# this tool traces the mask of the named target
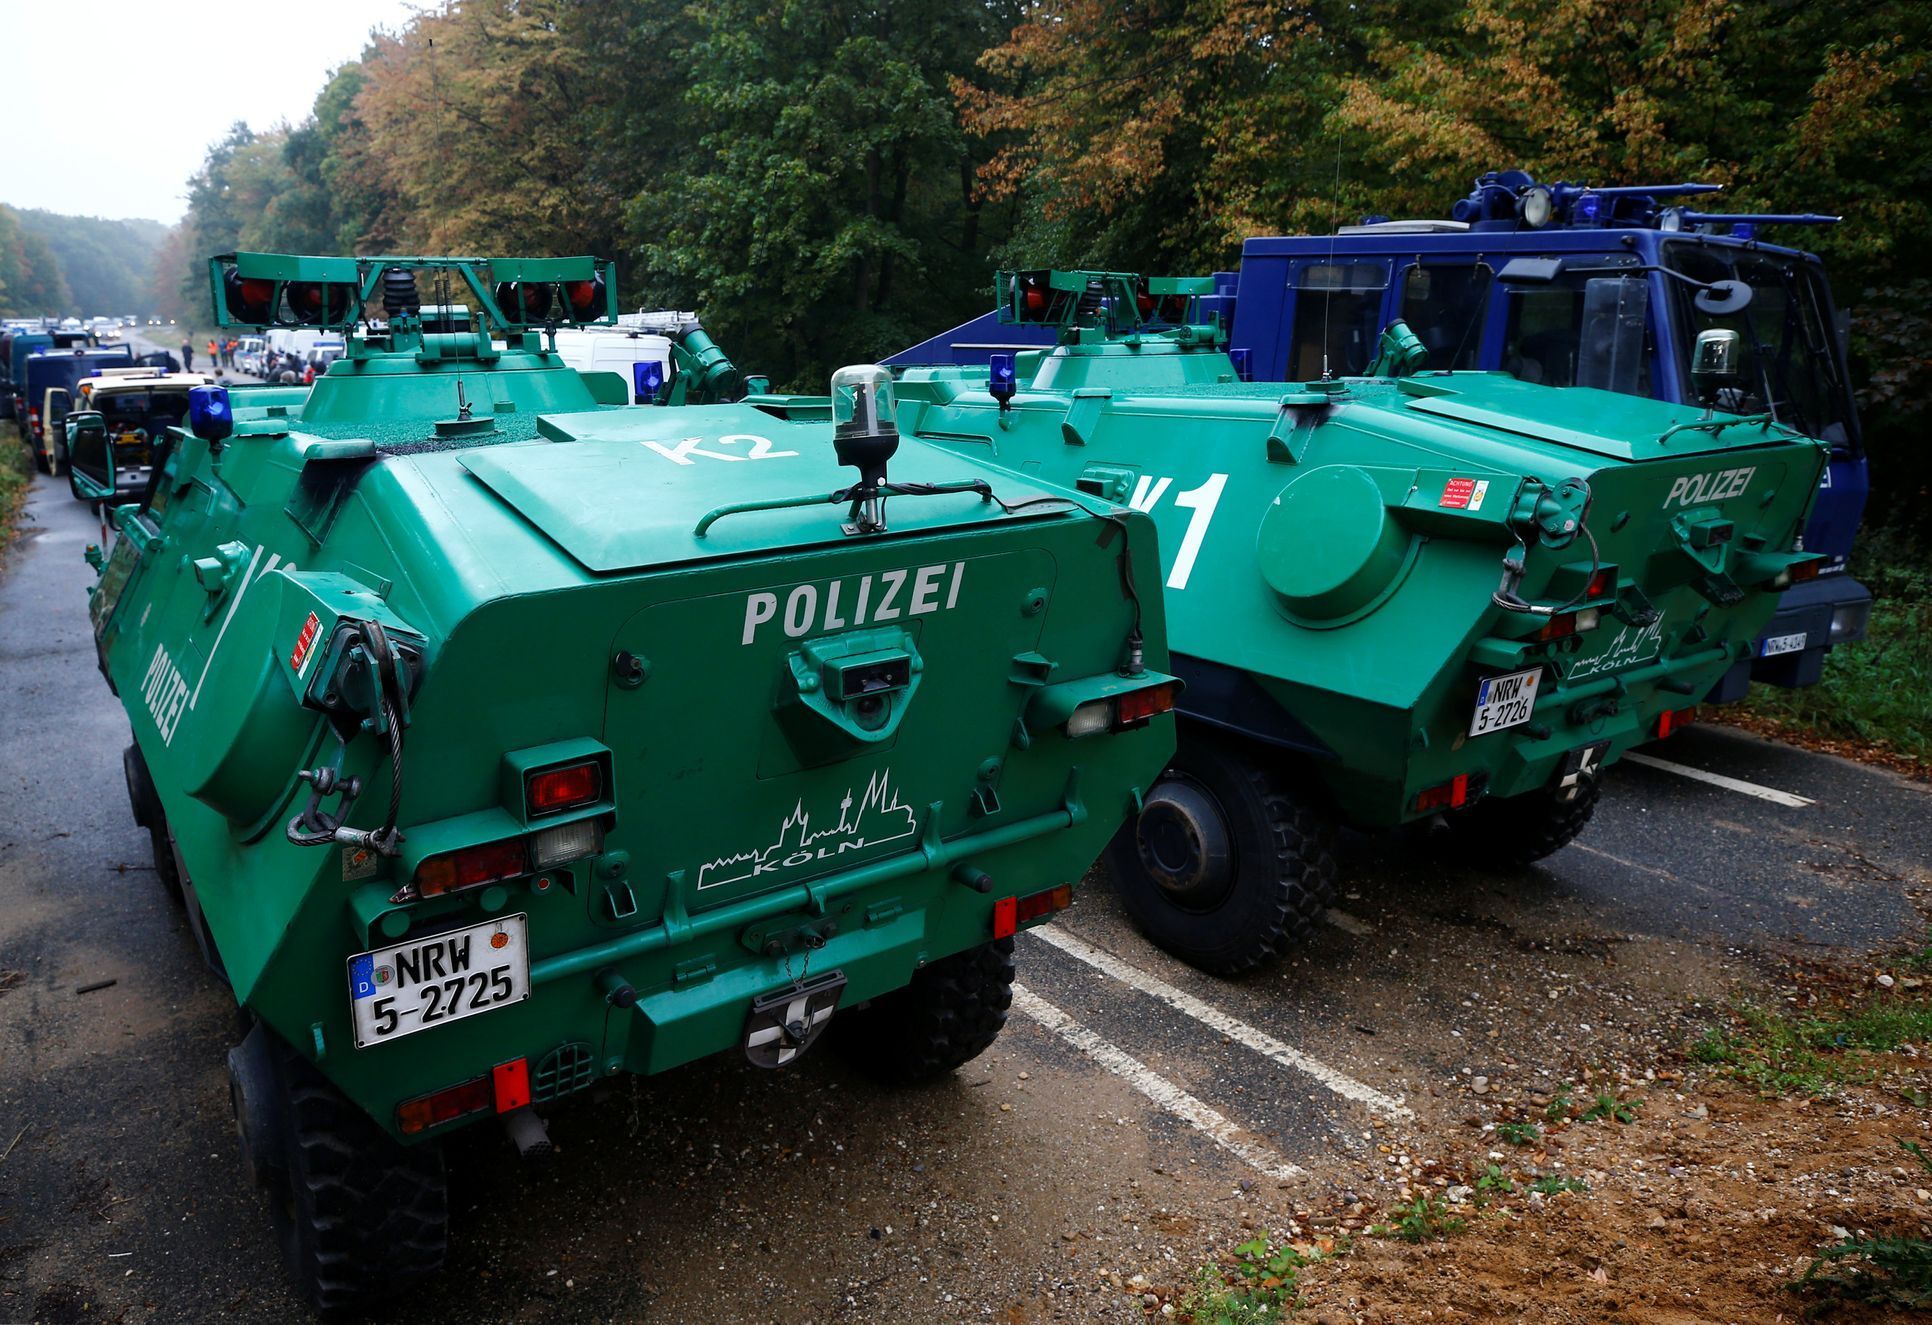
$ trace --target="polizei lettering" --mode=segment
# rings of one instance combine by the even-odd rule
[[[185,680],[161,647],[157,646],[142,684],[143,697],[164,744],[171,744],[172,737],[189,700],[189,689]]]
[[[892,570],[822,582],[800,584],[786,591],[758,591],[746,596],[741,645],[753,645],[763,627],[774,626],[791,638],[933,613],[956,606],[963,576],[963,561]]]
[[[1674,481],[1663,504],[1665,508],[1720,502],[1742,495],[1746,490],[1755,472],[1755,467],[1743,467],[1677,477]]]

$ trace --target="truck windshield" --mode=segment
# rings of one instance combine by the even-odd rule
[[[1742,414],[1770,412],[1779,420],[1844,452],[1854,447],[1854,424],[1836,339],[1827,316],[1823,277],[1814,264],[1779,254],[1677,240],[1666,247],[1664,265],[1703,282],[1738,278],[1752,287],[1753,300],[1741,311],[1717,317],[1696,308],[1694,289],[1669,281],[1675,317],[1684,332],[1679,346],[1680,370],[1688,377],[1690,351],[1699,332],[1714,328],[1737,331],[1742,343],[1743,395],[1726,406]]]
[[[1567,272],[1547,286],[1510,288],[1506,338],[1500,367],[1522,380],[1559,387],[1584,386],[1635,395],[1650,394],[1650,346],[1647,334],[1648,286],[1644,276],[1604,270]]]

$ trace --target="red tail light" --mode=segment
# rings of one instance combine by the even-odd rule
[[[1056,887],[1023,897],[1008,897],[996,901],[992,921],[994,939],[1009,937],[1022,925],[1067,908],[1072,902],[1072,888],[1070,884],[1063,884]]]
[[[1667,737],[1683,727],[1690,725],[1697,720],[1697,711],[1695,707],[1676,711],[1666,711],[1660,715],[1657,722],[1656,735],[1659,739]]]
[[[1144,724],[1156,715],[1172,711],[1175,705],[1178,685],[1170,681],[1121,694],[1116,701],[1116,730]]]
[[[1598,567],[1592,575],[1585,592],[1586,598],[1598,598],[1606,596],[1614,592],[1616,586],[1617,572],[1615,567]]]
[[[419,896],[428,897],[471,888],[529,872],[526,848],[522,839],[510,839],[432,856],[420,862],[415,873],[415,889]]]
[[[585,763],[541,771],[530,775],[526,787],[526,804],[531,815],[547,814],[594,802],[601,796],[601,774],[599,764],[593,761]]]
[[[1533,637],[1539,641],[1552,641],[1595,629],[1600,620],[1600,609],[1588,608],[1572,612],[1560,613],[1549,618]]]
[[[1793,564],[1789,569],[1790,581],[1794,583],[1808,581],[1817,578],[1822,564],[1821,560],[1816,558]]]
[[[489,1110],[494,1106],[495,1094],[492,1076],[486,1075],[402,1103],[397,1110],[398,1127],[405,1135],[413,1135],[442,1124],[473,1114]]]
[[[1468,802],[1471,788],[1470,775],[1462,774],[1443,784],[1423,791],[1416,797],[1415,808],[1419,813],[1460,807]]]

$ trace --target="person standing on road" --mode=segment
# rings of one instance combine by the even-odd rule
[[[180,346],[184,371],[190,373],[193,369],[193,346],[189,340],[185,339]]]
[[[206,346],[211,367],[218,367],[220,363],[219,350],[216,340],[211,337],[207,342]]]

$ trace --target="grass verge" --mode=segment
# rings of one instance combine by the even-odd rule
[[[1932,1243],[1921,1237],[1895,1236],[1849,1236],[1819,1249],[1806,1272],[1790,1285],[1794,1291],[1821,1299],[1807,1314],[1814,1315],[1836,1303],[1850,1301],[1885,1307],[1896,1306],[1914,1310],[1932,1309]],[[1917,1142],[1901,1139],[1899,1143],[1928,1174],[1932,1174],[1932,1162]]]
[[[19,516],[34,473],[31,459],[16,427],[11,421],[0,423],[0,554],[4,554],[15,535]]]
[[[1690,1057],[1768,1095],[1824,1095],[1849,1082],[1873,1082],[1880,1071],[1872,1056],[1895,1052],[1906,1045],[1932,1040],[1932,1001],[1888,995],[1830,1009],[1795,1012],[1744,1006],[1735,1011],[1730,1025],[1712,1027],[1690,1048]]]

